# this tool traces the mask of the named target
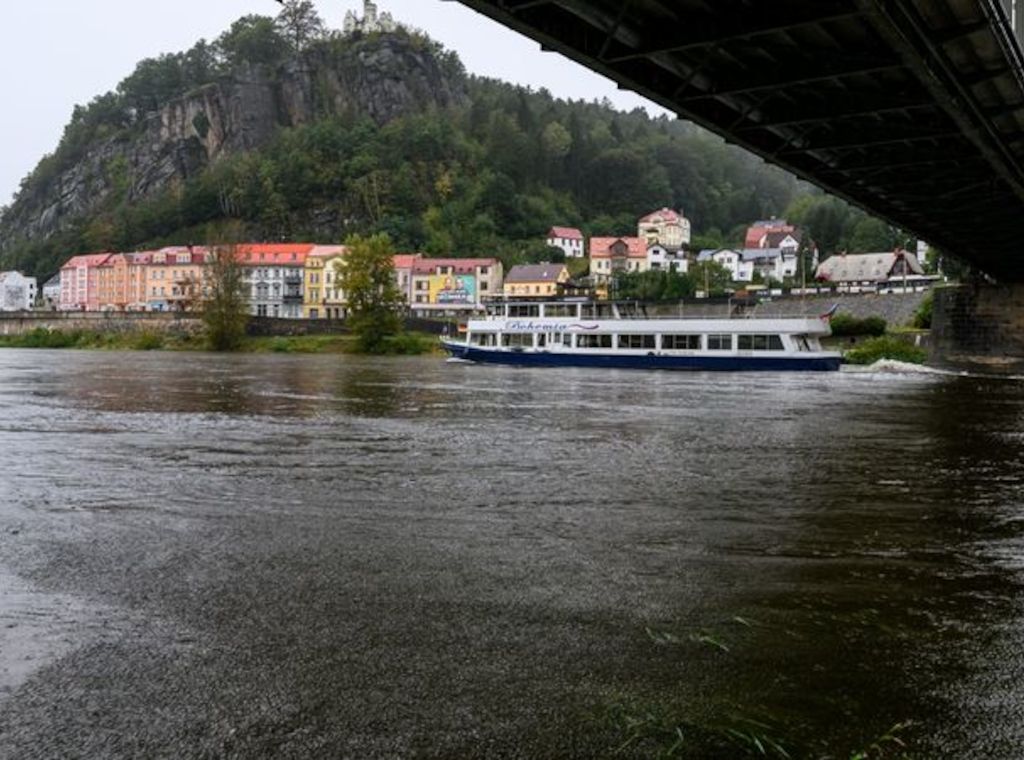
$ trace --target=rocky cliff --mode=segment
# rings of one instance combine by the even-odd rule
[[[133,128],[92,145],[74,165],[63,168],[41,186],[26,186],[0,220],[0,251],[15,242],[41,241],[103,207],[113,194],[123,195],[129,202],[149,197],[197,174],[223,156],[264,146],[282,128],[298,126],[332,115],[364,115],[381,125],[401,115],[425,109],[459,104],[466,98],[464,78],[448,73],[429,45],[410,35],[394,34],[317,47],[271,70],[263,66],[241,66],[230,75],[164,105]]]

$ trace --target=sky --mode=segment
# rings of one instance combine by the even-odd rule
[[[275,15],[280,7],[275,0],[21,0],[4,2],[0,36],[0,80],[4,114],[0,119],[0,206],[9,203],[19,184],[45,154],[54,150],[74,107],[114,88],[142,58],[186,50],[201,38],[214,39],[236,19],[247,14]],[[540,51],[539,45],[452,0],[378,0],[380,11],[390,11],[397,20],[420,29],[459,54],[468,72],[549,90],[558,98],[610,99],[618,107],[628,111],[640,105],[657,115],[666,111],[633,93],[619,91],[613,83],[554,53]],[[362,0],[313,0],[324,20],[330,27],[341,28],[346,10],[362,10]]]

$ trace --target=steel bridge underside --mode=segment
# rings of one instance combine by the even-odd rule
[[[573,59],[766,159],[963,259],[1000,280],[1024,282],[1024,57],[1010,21],[1011,0],[458,0],[468,6]]]

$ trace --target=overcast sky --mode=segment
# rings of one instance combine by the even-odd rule
[[[53,151],[75,104],[85,104],[95,96],[114,88],[142,58],[185,50],[201,38],[214,39],[240,16],[251,13],[275,15],[279,7],[275,0],[9,0],[3,4],[0,32],[0,69],[3,79],[3,115],[0,119],[0,205],[7,204],[23,178],[45,153]],[[426,31],[430,36],[458,52],[469,72],[548,89],[558,97],[589,99],[607,97],[626,111],[642,104],[655,113],[664,112],[633,93],[619,92],[614,84],[553,53],[541,53],[538,45],[455,2],[438,0],[378,0],[381,10],[391,11],[396,19]],[[347,9],[362,10],[362,0],[314,0],[328,26],[341,27]]]

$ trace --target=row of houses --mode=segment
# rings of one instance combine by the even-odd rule
[[[167,247],[156,251],[81,255],[73,257],[61,268],[55,308],[66,311],[191,311],[210,293],[210,251],[203,246]],[[232,248],[241,267],[242,289],[252,316],[287,318],[343,318],[347,304],[339,273],[347,252],[344,246],[301,243],[243,244]],[[437,259],[418,254],[394,256],[395,282],[413,312],[422,315],[454,313],[479,309],[484,298],[503,294],[504,276],[502,263],[495,258]]]

